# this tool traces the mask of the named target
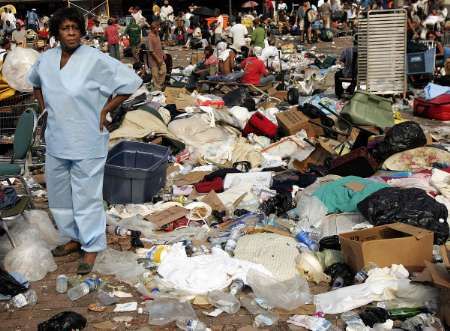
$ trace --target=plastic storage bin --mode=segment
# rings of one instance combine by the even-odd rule
[[[169,148],[158,145],[127,141],[123,141],[116,145],[109,151],[105,167],[103,191],[104,200],[112,204],[141,203],[151,201],[154,195],[165,185],[167,164],[169,155]]]

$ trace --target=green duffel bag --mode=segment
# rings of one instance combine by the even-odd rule
[[[392,109],[392,103],[390,99],[385,98],[367,93],[361,92],[356,92],[351,99],[350,102],[345,105],[341,112],[341,115],[354,124],[359,125],[366,125],[375,126],[383,129],[391,127],[395,124],[394,121]]]

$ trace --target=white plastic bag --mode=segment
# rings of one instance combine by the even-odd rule
[[[98,254],[94,267],[94,271],[103,274],[109,275],[113,274],[118,280],[123,281],[131,285],[133,285],[138,282],[139,278],[146,270],[141,265],[137,263],[137,255],[132,252],[125,251],[123,252],[108,248],[107,249]]]
[[[177,320],[196,320],[197,318],[196,314],[189,302],[181,302],[176,299],[166,298],[162,298],[150,301],[146,304],[146,308],[149,314],[149,318],[148,323],[152,325],[162,326]]]
[[[39,232],[39,237],[47,244],[50,249],[52,249],[59,245],[60,245],[69,241],[69,238],[62,238],[55,227],[48,214],[45,210],[39,210],[36,209],[32,210],[26,210],[24,213],[24,218],[31,226],[36,228]]]
[[[9,52],[3,65],[2,72],[3,77],[7,82],[9,86],[21,92],[32,92],[33,88],[31,84],[27,80],[27,76],[28,72],[32,66],[37,60],[40,54],[36,51],[30,48],[17,47]]]
[[[250,270],[247,277],[247,283],[252,289],[256,297],[263,299],[269,306],[284,309],[289,311],[295,309],[304,304],[311,303],[312,298],[307,281],[299,276],[296,276],[289,280],[281,282],[267,275],[258,272],[254,270]]]
[[[55,271],[57,267],[50,250],[42,241],[35,238],[29,237],[27,242],[11,250],[5,257],[4,262],[5,269],[9,272],[17,272],[22,274],[30,281],[37,281],[43,279],[47,273]]]

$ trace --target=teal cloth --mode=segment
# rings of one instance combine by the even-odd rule
[[[321,185],[318,190],[315,191],[313,195],[322,201],[326,207],[329,213],[352,212],[358,211],[357,204],[371,194],[389,186],[389,185],[371,180],[355,176],[348,176],[327,184]],[[351,183],[356,182],[365,186],[361,191],[355,191],[345,186],[347,183]]]

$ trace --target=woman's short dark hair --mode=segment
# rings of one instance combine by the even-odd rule
[[[69,20],[75,22],[78,26],[83,37],[86,33],[86,29],[83,15],[76,9],[68,7],[69,8],[62,8],[57,10],[52,16],[50,20],[50,24],[49,31],[51,36],[58,38],[59,34],[59,28],[65,20]]]

